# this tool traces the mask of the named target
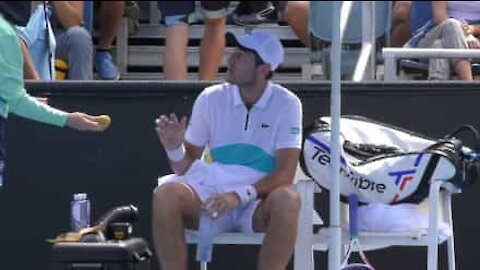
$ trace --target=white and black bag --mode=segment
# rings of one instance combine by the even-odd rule
[[[341,135],[340,188],[342,198],[352,194],[357,194],[361,203],[379,202],[388,204],[403,203],[418,203],[428,196],[430,182],[435,180],[450,181],[457,187],[462,188],[471,184],[479,175],[480,169],[478,156],[480,137],[478,131],[470,125],[464,125],[442,139],[438,140],[394,126],[360,116],[342,116],[340,121]],[[304,172],[311,177],[323,188],[329,189],[330,183],[330,117],[321,117],[305,128],[300,164]],[[465,131],[470,131],[473,135],[474,147],[466,147],[457,136]]]

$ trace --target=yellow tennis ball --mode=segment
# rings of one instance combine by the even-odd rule
[[[109,127],[111,123],[111,119],[109,115],[100,115],[97,120],[98,123],[102,126],[104,130],[108,128]]]

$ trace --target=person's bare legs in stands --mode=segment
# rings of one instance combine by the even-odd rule
[[[459,80],[465,80],[469,81],[473,80],[472,70],[470,61],[467,59],[459,59],[454,65],[454,70]]]
[[[188,65],[187,60],[187,49],[189,37],[189,24],[180,24],[176,25],[167,26],[166,29],[165,46],[163,66],[163,70],[166,80],[183,80],[187,79],[188,75],[187,70]]]
[[[102,1],[100,9],[99,27],[100,33],[98,43],[98,47],[102,49],[108,49],[111,47],[114,40],[117,35],[121,22],[124,12],[125,5],[125,1]]]
[[[119,79],[119,74],[118,70],[114,64],[110,52],[111,46],[118,32],[124,12],[125,5],[125,1],[102,1],[100,7],[99,30],[99,37],[96,52],[96,67],[101,79],[111,80],[115,80]]]
[[[188,53],[187,53],[189,37],[189,30],[193,12],[195,9],[195,1],[157,1],[157,5],[162,16],[162,22],[166,30],[165,35],[165,47],[163,55],[163,72],[166,80],[184,80],[188,78]]]
[[[214,80],[217,73],[222,60],[222,57],[224,53],[225,43],[226,20],[225,16],[221,18],[213,19],[207,19],[205,22],[205,30],[204,35],[201,42],[200,53],[200,66],[199,75],[201,80]]]
[[[225,45],[226,21],[227,10],[230,3],[229,1],[201,1],[202,10],[205,17],[204,28],[204,35],[201,41],[200,50],[199,79],[204,80],[214,80],[222,60]]]
[[[284,18],[290,26],[300,40],[305,46],[310,47],[310,37],[308,27],[309,2],[310,1],[287,1],[286,6],[284,12]]]
[[[411,1],[395,1],[394,7],[393,7],[391,35],[391,47],[402,47],[409,39],[411,34],[410,31],[410,21]]]
[[[465,36],[460,21],[451,18],[442,22],[426,33],[425,37],[419,41],[418,46],[420,48],[441,48],[464,49],[468,49],[468,45],[465,39]],[[450,59],[449,64],[453,69],[458,79],[463,80],[473,80],[470,61],[466,59]],[[434,63],[446,60],[431,58],[429,66],[429,77],[434,79],[438,78],[443,79],[449,78],[450,74],[450,69],[442,67],[445,65]]]

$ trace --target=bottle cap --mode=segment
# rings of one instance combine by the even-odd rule
[[[73,197],[74,200],[83,200],[87,199],[87,194],[85,193],[76,193],[78,194],[74,194]]]

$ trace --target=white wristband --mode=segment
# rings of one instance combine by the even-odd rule
[[[185,156],[185,148],[183,143],[182,142],[181,146],[173,150],[166,150],[167,155],[170,160],[174,162],[178,162],[182,160]]]
[[[235,189],[234,191],[238,196],[240,199],[241,204],[242,206],[247,204],[248,203],[257,199],[257,192],[254,186],[252,185],[247,185],[249,186],[245,186]]]

